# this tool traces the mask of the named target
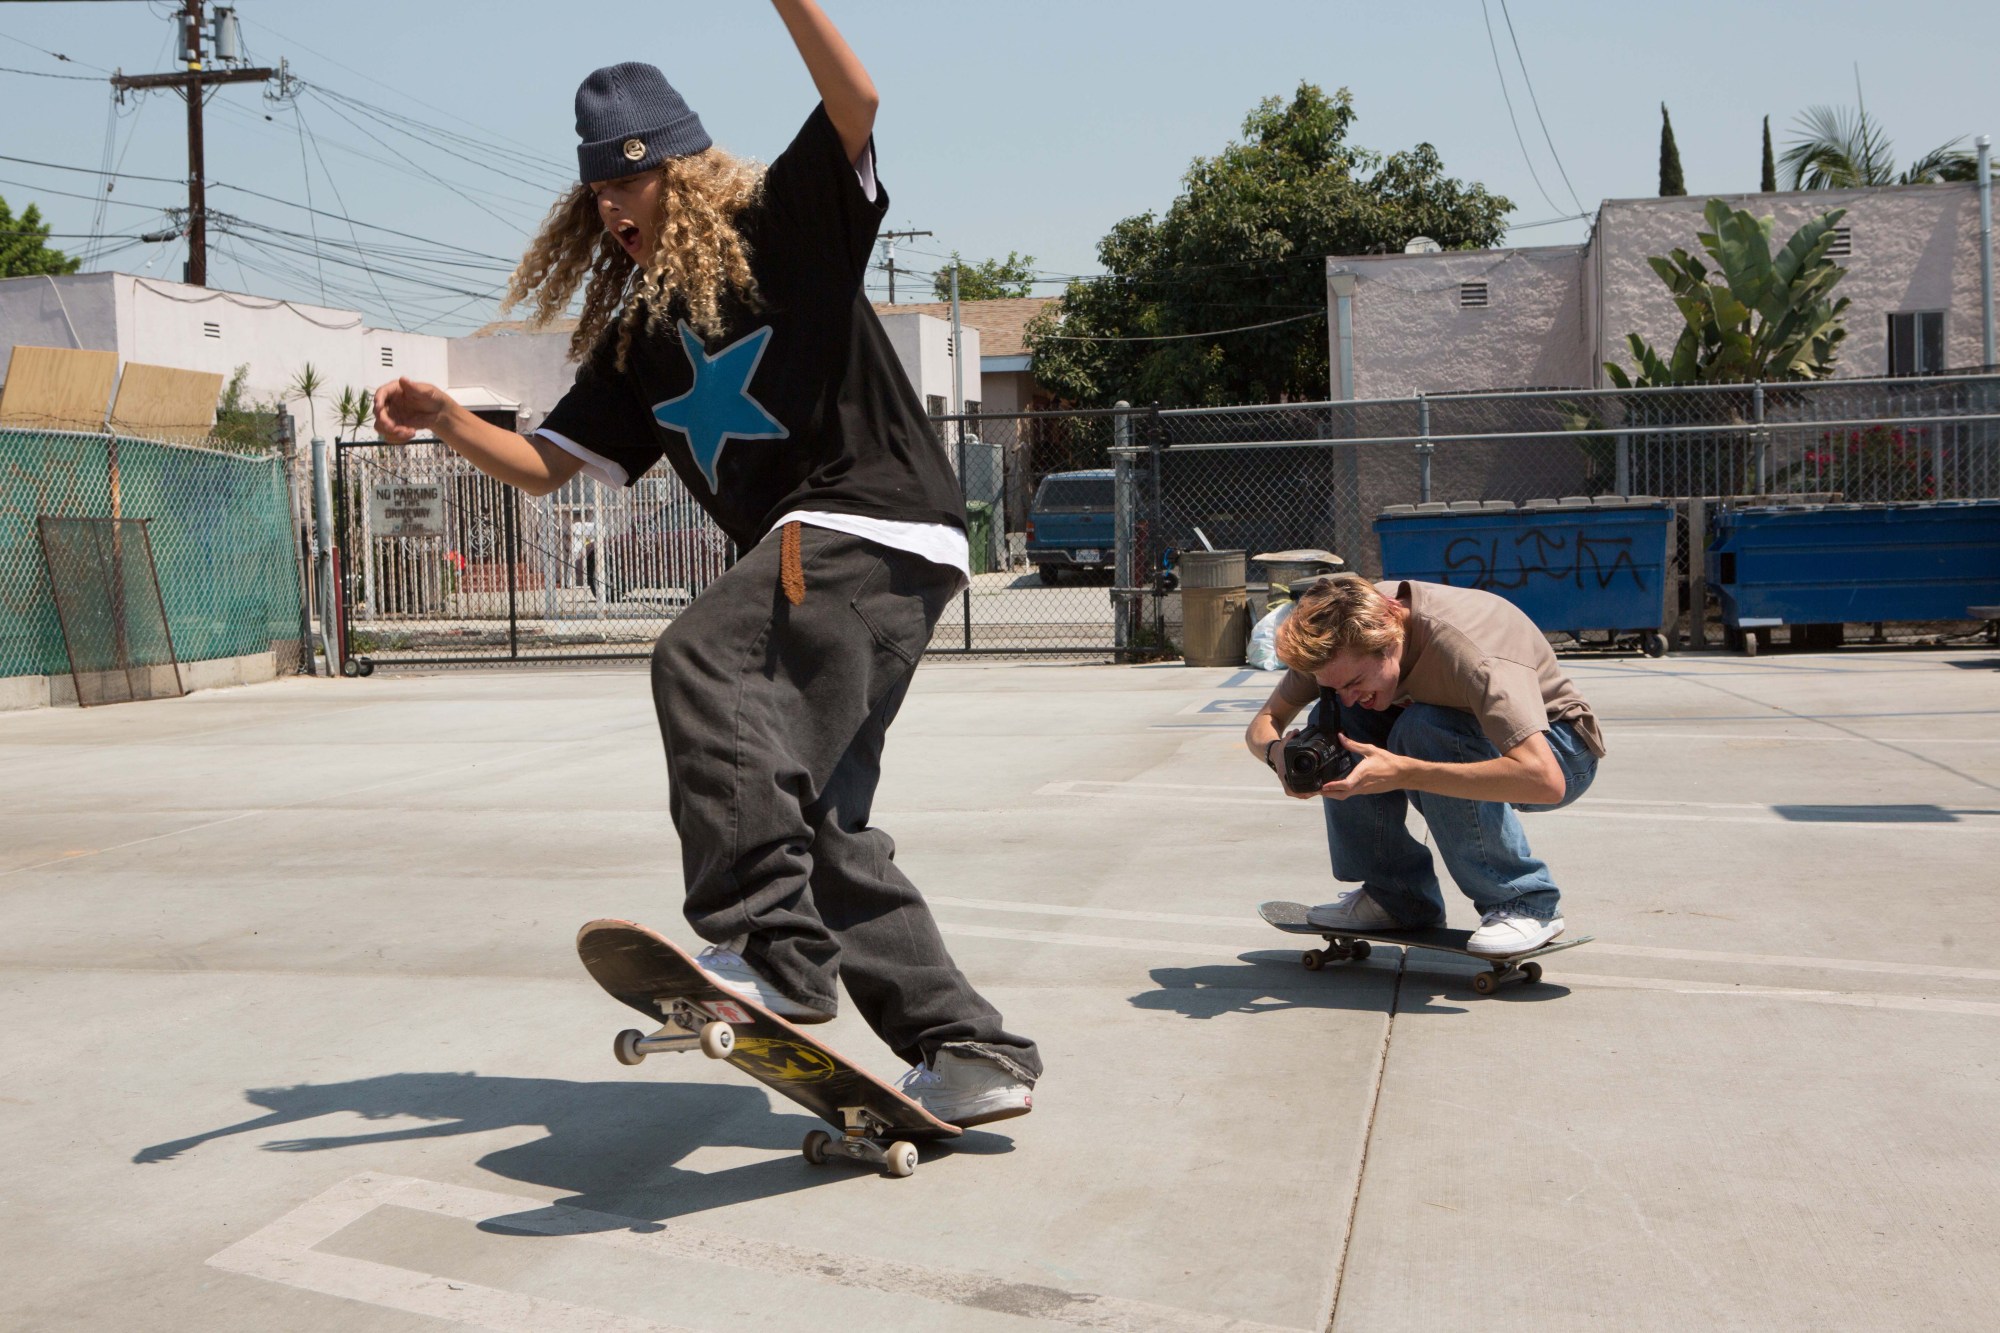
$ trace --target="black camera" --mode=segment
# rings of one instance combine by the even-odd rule
[[[1301,794],[1317,793],[1324,784],[1342,779],[1358,764],[1358,757],[1343,745],[1336,736],[1313,730],[1301,733],[1287,740],[1283,748],[1283,781],[1288,790]]]

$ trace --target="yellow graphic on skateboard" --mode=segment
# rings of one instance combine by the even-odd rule
[[[753,1037],[737,1038],[730,1060],[757,1076],[789,1082],[806,1083],[826,1080],[838,1072],[834,1061],[813,1048],[782,1039]]]

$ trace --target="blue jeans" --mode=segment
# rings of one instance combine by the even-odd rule
[[[1429,827],[1449,874],[1482,916],[1498,910],[1546,921],[1559,915],[1559,892],[1545,863],[1532,854],[1516,811],[1556,810],[1580,798],[1594,779],[1598,761],[1568,722],[1559,722],[1545,734],[1565,778],[1564,799],[1552,805],[1515,805],[1403,790],[1323,801],[1334,878],[1359,885],[1405,927],[1442,925],[1446,911],[1430,852],[1406,828],[1406,808],[1413,803]],[[1467,764],[1500,756],[1470,713],[1422,703],[1378,712],[1335,705],[1333,721],[1343,735],[1417,760]],[[1320,723],[1324,703],[1314,710],[1313,723]]]

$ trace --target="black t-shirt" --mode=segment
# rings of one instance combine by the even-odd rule
[[[754,311],[731,296],[723,304],[723,329],[704,343],[674,312],[669,329],[635,335],[624,373],[615,369],[615,329],[601,340],[543,426],[639,477],[664,455],[727,535],[743,549],[755,544],[784,512],[805,509],[964,528],[962,493],[937,438],[866,297],[864,279],[888,196],[879,186],[871,202],[823,106],[815,110],[793,141],[769,166],[760,200],[737,217],[763,303]]]

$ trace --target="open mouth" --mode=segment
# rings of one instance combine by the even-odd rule
[[[637,225],[627,221],[618,223],[613,229],[613,233],[619,244],[630,254],[637,255],[643,239]]]

